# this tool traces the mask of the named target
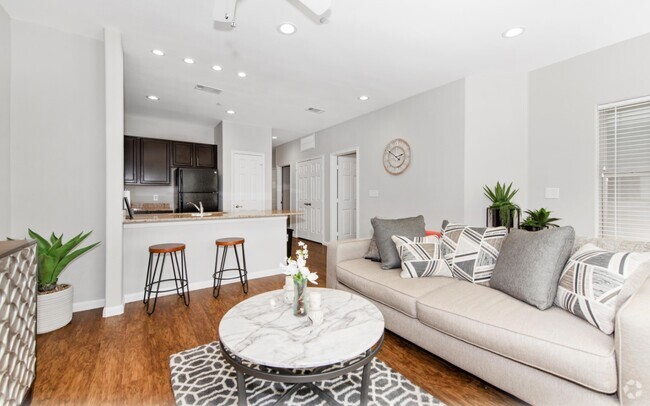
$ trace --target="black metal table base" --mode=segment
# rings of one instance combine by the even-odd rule
[[[332,379],[363,368],[360,392],[360,405],[368,405],[368,392],[370,376],[371,362],[383,345],[384,337],[383,333],[380,339],[373,348],[367,350],[364,355],[349,364],[345,363],[340,367],[330,370],[334,365],[330,365],[310,370],[295,370],[280,368],[268,368],[268,371],[257,369],[243,363],[242,359],[232,353],[220,342],[221,351],[224,357],[237,371],[238,406],[247,406],[246,381],[246,375],[270,381],[295,384],[276,401],[274,405],[282,405],[295,393],[302,388],[306,387],[319,396],[329,405],[336,405],[340,404],[331,395],[314,385],[313,382]]]

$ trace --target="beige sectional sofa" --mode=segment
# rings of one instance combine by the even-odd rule
[[[650,279],[646,280],[642,287],[621,309],[617,315],[615,335],[607,335],[583,320],[557,307],[542,311],[494,289],[450,278],[434,277],[415,279],[401,279],[399,269],[382,270],[379,263],[363,259],[371,239],[360,239],[328,244],[327,287],[354,292],[371,300],[382,311],[388,329],[440,357],[531,404],[548,405],[650,404]],[[631,245],[589,240],[607,249],[629,249]],[[587,240],[577,239],[576,248]]]

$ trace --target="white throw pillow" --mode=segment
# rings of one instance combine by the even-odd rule
[[[554,302],[556,306],[562,308],[587,321],[607,334],[612,334],[614,330],[615,317],[618,310],[629,297],[634,294],[640,285],[647,275],[650,271],[650,252],[643,253],[635,252],[614,252],[604,250],[592,244],[586,244],[575,253],[568,261],[560,277],[557,294]]]
[[[450,270],[440,255],[440,239],[436,236],[417,237],[411,238],[400,236],[391,236],[392,239],[395,244],[401,260],[401,265],[402,271],[400,275],[403,278],[415,278],[435,276],[440,276],[453,277]]]

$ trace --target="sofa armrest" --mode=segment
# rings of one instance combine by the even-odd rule
[[[649,315],[650,307],[650,278],[647,278],[639,290],[621,307],[616,316],[615,339],[617,363],[619,376],[618,397],[621,405],[649,403],[650,399],[650,319]]]
[[[327,244],[327,259],[326,286],[329,288],[336,289],[338,284],[336,272],[337,264],[349,260],[363,258],[369,247],[371,238],[365,238],[367,239],[362,239],[338,241],[332,242]]]

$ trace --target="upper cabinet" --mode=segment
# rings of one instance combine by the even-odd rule
[[[134,137],[126,136],[124,138],[124,183],[131,184],[138,183],[139,179],[138,173],[139,161],[139,139]]]
[[[217,168],[217,148],[215,145],[203,144],[194,144],[195,158],[195,167],[202,168]]]
[[[165,140],[141,138],[140,141],[140,184],[153,185],[167,185],[171,184],[170,154],[171,145],[170,141]]]
[[[185,142],[124,136],[124,183],[138,185],[171,185],[171,169],[185,167],[208,168],[217,168],[217,145],[199,144]]]

